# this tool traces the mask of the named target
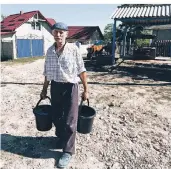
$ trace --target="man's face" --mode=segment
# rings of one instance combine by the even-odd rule
[[[68,35],[68,31],[57,29],[56,29],[52,31],[52,35],[54,36],[55,41],[59,43],[64,42],[65,42],[66,39]]]

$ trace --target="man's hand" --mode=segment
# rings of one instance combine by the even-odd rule
[[[82,93],[82,98],[84,102],[86,100],[89,99],[89,93],[85,91]]]
[[[47,90],[42,90],[41,95],[40,93],[40,98],[44,100],[46,98],[47,94]]]

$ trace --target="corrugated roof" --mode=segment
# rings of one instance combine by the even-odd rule
[[[37,13],[39,12],[37,11],[31,11],[33,12],[29,12],[21,14],[17,14],[11,15],[7,17],[2,21],[1,22],[1,31],[13,31],[27,21]]]
[[[20,14],[16,14],[10,15],[7,17],[2,21],[1,22],[1,32],[9,32],[13,31],[23,24],[24,23],[26,22],[36,14],[38,13],[44,20],[46,20],[49,25],[49,26],[53,26],[51,25],[53,21],[52,20],[54,19],[48,18],[50,19],[46,19],[40,12],[41,11],[36,10],[38,11],[32,11]]]
[[[68,39],[73,39],[84,40],[88,40],[93,34],[96,30],[99,31],[101,37],[103,40],[103,36],[101,32],[99,27],[97,26],[69,26],[68,28],[69,30]]]
[[[52,27],[56,22],[55,20],[51,18],[47,18],[47,20]]]
[[[114,12],[111,17],[113,19],[118,19],[135,18],[146,18],[153,17],[157,18],[162,17],[171,17],[171,4],[166,4],[161,5],[150,5],[144,6],[139,5],[130,7],[126,6],[119,6]]]

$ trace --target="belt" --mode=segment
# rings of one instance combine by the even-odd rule
[[[76,83],[64,82],[57,82],[53,80],[52,79],[51,83],[54,82],[52,83],[61,84],[74,84]]]

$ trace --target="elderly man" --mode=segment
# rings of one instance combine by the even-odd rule
[[[45,78],[44,82],[43,89],[40,95],[43,100],[47,93],[47,89],[50,81],[51,83],[51,88],[52,112],[52,116],[53,122],[56,128],[56,135],[58,138],[58,144],[60,143],[62,147],[63,151],[62,155],[59,160],[58,165],[59,168],[63,168],[68,165],[72,155],[75,153],[75,142],[77,125],[78,113],[78,75],[82,82],[84,88],[84,92],[82,94],[82,99],[84,100],[88,99],[88,91],[86,70],[84,66],[83,60],[78,48],[75,44],[70,44],[66,42],[66,40],[68,33],[68,26],[65,24],[60,22],[53,25],[52,28],[52,35],[54,36],[55,42],[47,51],[44,68],[44,74]]]

